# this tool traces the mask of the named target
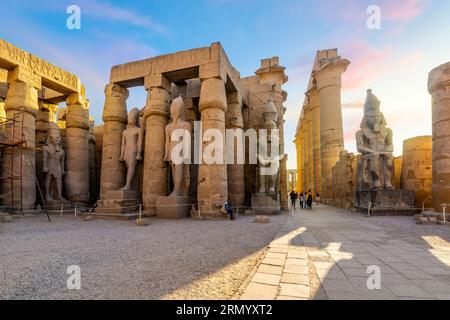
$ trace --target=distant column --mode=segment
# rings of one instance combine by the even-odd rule
[[[313,140],[312,144],[313,162],[314,181],[313,182],[314,193],[321,192],[321,156],[320,133],[320,102],[317,90],[314,86],[307,94],[311,108],[312,118],[312,130]]]
[[[308,177],[308,162],[307,147],[308,143],[307,128],[306,123],[305,112],[303,115],[303,119],[301,120],[302,124],[301,126],[302,130],[302,153],[303,165],[302,163],[303,177],[302,179],[303,183],[303,190],[305,193],[308,189],[309,184]]]
[[[436,211],[442,212],[443,204],[447,204],[447,212],[450,212],[450,120],[450,62],[446,63],[432,70],[429,75],[428,84],[428,89],[432,97],[432,111],[433,133],[433,199],[434,207]]]
[[[312,111],[311,106],[312,105],[308,104],[305,111],[306,128],[307,138],[307,164],[308,162],[307,171],[307,189],[313,192],[314,186],[314,175],[315,177],[313,158],[313,132],[312,115]]]
[[[240,152],[245,156],[245,152],[243,145],[239,146],[236,140],[234,142],[234,160],[233,164],[227,164],[228,188],[229,199],[234,207],[242,207],[245,199],[245,183],[244,164],[237,164],[238,148],[240,147]],[[242,98],[236,90],[227,94],[227,100],[226,127],[227,129],[244,130],[244,125],[242,111]]]
[[[200,214],[204,216],[222,216],[220,209],[223,204],[228,198],[227,173],[227,167],[225,163],[226,158],[225,151],[225,113],[227,109],[227,103],[225,85],[225,81],[227,76],[220,63],[212,63],[200,66],[200,78],[202,82],[200,95],[199,108],[201,115],[202,134],[203,138],[202,145],[203,151],[213,141],[205,141],[205,132],[210,129],[218,130],[223,136],[221,142],[215,142],[216,146],[222,145],[224,157],[221,164],[206,164],[204,158],[199,167],[197,197]]]
[[[302,182],[303,176],[303,168],[302,147],[302,141],[301,128],[298,128],[295,142],[296,142],[297,165],[297,166],[296,191],[299,193],[303,191],[303,186]]]
[[[36,198],[36,179],[35,156],[35,121],[38,108],[38,91],[41,87],[41,78],[35,75],[29,70],[23,67],[18,67],[9,73],[9,89],[6,97],[5,106],[6,117],[9,119],[15,119],[14,130],[11,124],[6,129],[6,134],[8,142],[13,143],[18,143],[23,142],[22,147],[23,158],[20,157],[20,151],[18,147],[10,148],[5,148],[3,155],[3,176],[18,177],[22,179],[6,179],[2,180],[3,203],[17,208],[30,209],[34,209]]]
[[[128,90],[116,84],[108,84],[105,88],[105,102],[103,112],[103,135],[102,142],[103,146],[102,153],[101,178],[100,187],[100,197],[103,198],[106,192],[120,189],[125,184],[125,164],[119,160],[121,148],[121,139],[122,133],[126,126],[127,118],[127,111],[126,100],[129,94]]]
[[[144,117],[146,117],[145,152],[144,158],[143,181],[143,191],[142,198],[145,211],[150,215],[156,215],[156,198],[159,196],[166,196],[168,193],[168,168],[167,164],[164,160],[165,146],[165,128],[170,117],[169,112],[171,83],[163,74],[151,74],[145,78],[145,87],[148,92],[147,100]]]
[[[348,60],[338,57],[327,60],[320,65],[313,75],[317,83],[318,93],[320,101],[320,139],[321,145],[322,199],[332,199],[332,168],[339,160],[340,151],[344,150],[343,127],[342,119],[341,96],[341,77],[343,72],[345,72],[350,62]]]

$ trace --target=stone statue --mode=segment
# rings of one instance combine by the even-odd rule
[[[177,97],[172,103],[170,107],[171,121],[165,128],[166,143],[165,144],[165,153],[164,160],[169,162],[172,170],[172,179],[174,187],[172,192],[168,197],[186,196],[189,187],[190,179],[189,164],[184,163],[184,161],[174,161],[173,157],[174,147],[180,143],[184,142],[190,145],[191,141],[184,141],[184,139],[188,139],[191,135],[192,131],[192,127],[190,123],[184,120],[185,114],[185,106],[182,97]],[[183,142],[178,140],[174,141],[172,139],[172,134],[179,129],[183,130]],[[185,158],[191,155],[183,155],[183,158]],[[181,157],[177,160],[183,160]]]
[[[267,185],[270,194],[275,194],[279,171],[279,164],[280,158],[278,149],[277,154],[272,154],[272,143],[274,143],[273,138],[279,138],[277,133],[274,137],[272,130],[278,130],[277,120],[278,118],[278,113],[272,100],[269,100],[264,108],[263,112],[264,122],[263,126],[267,131],[267,143],[260,143],[263,141],[259,141],[258,161],[259,163],[259,193],[265,193]]]
[[[126,129],[122,132],[121,155],[119,160],[125,162],[127,168],[126,185],[119,190],[122,191],[130,191],[132,188],[132,184],[135,176],[137,164],[138,161],[142,160],[142,140],[143,140],[140,136],[142,132],[139,126],[139,111],[136,107],[129,112],[128,117],[128,123]]]
[[[66,201],[62,196],[62,179],[65,174],[65,153],[61,146],[60,130],[56,123],[50,122],[48,126],[46,143],[43,147],[43,172],[45,175],[44,185],[45,199],[46,202],[50,202],[55,200],[62,201]]]
[[[367,92],[367,97],[364,106],[364,116],[360,125],[360,129],[356,134],[357,151],[362,154],[359,166],[359,186],[360,190],[371,189],[395,189],[392,185],[391,180],[393,169],[393,143],[392,130],[386,126],[387,124],[383,114],[380,111],[380,102],[370,89]]]

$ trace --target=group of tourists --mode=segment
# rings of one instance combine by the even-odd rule
[[[312,209],[312,204],[314,199],[317,205],[320,201],[320,196],[318,192],[314,198],[310,189],[308,192],[302,192],[299,194],[294,190],[292,190],[289,194],[289,195],[291,202],[291,209],[294,210],[296,209],[297,200],[299,200],[299,205],[300,209]]]

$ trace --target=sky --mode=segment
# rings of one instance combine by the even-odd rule
[[[112,66],[157,55],[206,46],[220,40],[231,62],[244,77],[254,75],[260,64],[260,59],[278,56],[290,80],[283,87],[288,93],[285,129],[285,142],[289,168],[296,168],[294,136],[316,51],[336,47],[341,56],[352,62],[343,77],[342,96],[345,148],[349,151],[356,151],[354,135],[359,127],[366,90],[370,87],[381,102],[381,109],[394,133],[394,155],[401,155],[403,140],[414,136],[431,135],[431,99],[427,89],[428,71],[450,60],[450,1],[436,0],[320,0],[313,1],[287,0],[152,0],[143,1],[81,0],[1,1],[2,21],[0,37],[5,40],[77,75],[86,86],[87,95],[91,103],[91,114],[98,124],[102,123],[101,117],[104,101],[104,87],[109,81],[109,73]],[[81,10],[81,30],[71,30],[65,25],[69,15],[66,11],[70,5],[78,5]],[[146,93],[143,87],[132,88],[127,103],[129,108],[145,106]],[[371,15],[366,9],[375,4],[380,10],[380,29],[369,29],[366,22]]]

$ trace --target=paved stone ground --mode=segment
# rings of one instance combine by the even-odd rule
[[[45,216],[18,219],[10,223],[0,223],[0,299],[230,299],[241,294],[242,284],[249,278],[267,246],[288,218],[284,215],[271,218],[270,224],[255,224],[252,217],[239,217],[236,221],[222,220],[218,221],[170,220],[151,219],[152,224],[145,227],[136,226],[134,222],[112,221],[81,221],[69,216],[52,218],[52,223],[48,223]],[[66,283],[68,278],[67,269],[69,265],[78,265],[81,269],[81,290],[67,290]]]
[[[240,298],[245,299],[340,299],[450,299],[450,230],[449,226],[429,225],[417,225],[412,217],[375,217],[369,218],[357,213],[348,213],[343,210],[322,206],[311,211],[299,210],[290,215],[285,225],[270,244],[256,272]],[[369,290],[367,286],[368,273],[367,268],[374,265],[379,266],[381,271],[381,289]]]

